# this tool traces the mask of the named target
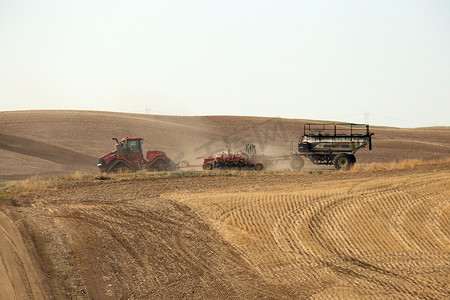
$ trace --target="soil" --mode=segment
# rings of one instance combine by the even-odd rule
[[[1,268],[13,271],[1,273],[1,299],[65,299],[69,298],[92,299],[305,299],[309,298],[320,299],[337,297],[394,299],[403,298],[446,299],[450,296],[449,275],[450,248],[449,163],[441,165],[422,166],[398,170],[365,172],[253,174],[228,176],[165,178],[120,181],[108,180],[65,183],[6,201],[1,205],[0,224],[3,231]]]
[[[97,173],[97,157],[114,150],[114,142],[110,139],[131,136],[144,138],[144,150],[164,150],[175,163],[185,159],[192,165],[202,165],[202,158],[224,150],[238,151],[247,143],[255,143],[257,152],[269,155],[287,155],[303,133],[303,127],[307,120],[255,117],[225,116],[198,116],[192,117],[134,114],[91,111],[36,111],[0,112],[0,183],[36,176],[58,176],[77,172],[88,173]],[[440,127],[403,129],[387,127],[370,127],[373,132],[373,152],[366,149],[359,150],[356,154],[358,163],[383,163],[408,159],[446,159],[450,150],[450,127]],[[278,168],[287,167],[282,164]],[[306,165],[315,169],[313,165]]]
[[[143,179],[118,177],[68,181],[47,185],[44,180],[23,193],[12,195],[3,188],[0,194],[0,299],[367,299],[450,299],[450,164],[448,160],[429,164],[410,164],[378,170],[330,172],[333,168],[315,166],[307,162],[303,172],[220,172],[208,177],[206,173],[159,176]],[[145,138],[145,148],[163,150],[174,160],[186,159],[192,164],[198,164],[203,156],[229,148],[235,150],[250,142],[255,144],[259,153],[281,155],[289,153],[290,142],[299,138],[306,120],[242,117],[180,117],[77,111],[23,111],[0,113],[0,183],[32,177],[96,172],[97,157],[113,149],[111,137],[138,136]],[[355,155],[361,164],[389,162],[407,159],[448,159],[450,144],[450,127],[405,129],[374,127],[374,150],[362,149]]]

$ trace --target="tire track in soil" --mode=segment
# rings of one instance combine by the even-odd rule
[[[291,205],[287,205],[285,210],[278,215],[272,227],[272,231],[277,247],[285,254],[288,268],[283,271],[277,270],[278,272],[289,274],[295,269],[302,270],[296,274],[296,278],[291,278],[291,281],[296,281],[306,292],[306,298],[310,297],[319,291],[323,291],[327,289],[327,283],[329,279],[326,276],[322,278],[324,265],[319,258],[324,255],[323,251],[318,251],[310,241],[312,237],[309,235],[304,235],[308,232],[303,230],[303,220],[307,219],[308,215],[314,213],[323,203],[329,197],[325,195],[313,197],[310,195],[299,195],[294,194],[286,198],[293,198],[297,201],[291,201]]]
[[[445,226],[440,223],[447,222],[448,224],[448,218],[445,218],[443,215],[446,209],[450,208],[450,202],[442,202],[437,204],[431,209],[429,214],[427,218],[427,225],[430,229],[428,230],[436,236],[436,240],[444,246],[444,240],[448,246],[450,243],[450,232],[445,232],[445,228],[449,228],[449,226]]]
[[[256,285],[251,288],[265,297],[276,299],[285,299],[286,297],[283,292],[280,292],[279,288],[273,287],[270,289],[265,288],[267,287],[263,287]],[[194,254],[187,245],[184,241],[186,239],[177,239],[178,243],[183,246],[180,247],[185,254],[187,250],[189,253],[188,257],[194,257],[196,261],[200,258]],[[221,214],[217,217],[221,220],[226,222],[226,217],[224,217],[224,214]],[[228,211],[225,215],[231,216],[236,209],[232,209],[232,211]],[[201,268],[205,271],[212,272],[213,270],[209,268]],[[189,209],[190,212],[195,213],[187,206],[183,205],[184,209]],[[178,201],[170,200],[176,205],[180,205]],[[237,266],[240,262],[236,260],[232,263]],[[243,253],[237,249],[236,250],[241,256]],[[247,264],[251,262],[244,258]],[[198,265],[204,266],[203,265],[200,260]],[[258,268],[254,269],[258,271]],[[236,208],[239,209],[239,207]]]
[[[169,278],[162,275],[163,281],[156,282],[155,287],[158,283],[164,286],[163,290],[175,290],[181,286],[193,288],[185,293],[187,295],[199,287],[205,289],[204,277],[214,286],[220,287],[216,293],[220,295],[224,292],[219,298],[235,298],[233,290],[225,286],[214,274],[219,266],[213,266],[205,262],[205,257],[217,256],[217,249],[207,249],[212,241],[207,241],[206,250],[192,244],[199,239],[198,232],[186,224],[184,218],[180,219],[183,215],[193,217],[191,209],[176,202],[171,202],[171,206],[175,209],[175,213],[171,217],[153,214],[142,207],[142,203],[138,204],[134,203],[109,205],[100,209],[93,206],[79,206],[75,208],[58,207],[51,216],[57,218],[76,220],[76,223],[90,223],[89,228],[94,228],[106,239],[112,239],[109,245],[114,245],[115,252],[121,252],[120,257],[128,257],[138,265],[137,269],[131,272],[142,274],[160,269],[159,274],[169,274]],[[158,244],[169,260],[164,263],[175,267],[157,266],[149,265],[149,261],[144,258],[152,253],[145,250],[139,254],[135,248],[144,249],[146,244],[136,240],[133,236],[127,237],[127,232],[135,232],[135,224],[138,224],[140,235]],[[284,298],[284,292],[275,287],[270,288],[258,283],[253,286],[250,294],[261,295],[271,298]],[[227,263],[227,269],[231,267],[242,272],[245,265],[235,252],[234,257],[227,255],[223,256]],[[170,273],[181,269],[187,271],[185,275],[181,274],[170,277]],[[195,223],[206,231],[212,231],[209,227],[194,220]],[[118,291],[109,289],[108,294],[119,296]],[[121,285],[111,279],[104,284]],[[155,293],[149,294],[154,296],[161,295],[154,286]],[[254,273],[256,282],[261,281]],[[123,291],[121,296],[125,297],[127,293]],[[220,250],[223,254],[230,250]],[[161,198],[157,201],[170,201]]]
[[[421,184],[420,177],[406,182],[396,178],[388,184],[377,182],[369,184],[369,188],[362,188],[356,184],[346,192],[331,190],[328,195],[320,196],[315,195],[286,200],[289,196],[303,194],[262,194],[254,193],[250,196],[236,195],[228,197],[228,203],[226,203],[227,195],[213,195],[214,199],[210,205],[199,206],[200,211],[213,217],[215,221],[226,223],[248,233],[251,241],[259,241],[259,244],[251,243],[241,245],[242,252],[253,266],[272,280],[286,267],[294,268],[303,268],[303,273],[308,274],[305,266],[313,264],[309,260],[316,260],[315,268],[322,266],[333,270],[337,274],[346,275],[349,289],[358,277],[359,287],[364,286],[368,289],[375,287],[383,287],[385,296],[395,294],[400,297],[439,298],[449,296],[447,289],[435,282],[419,278],[412,278],[397,269],[402,269],[401,260],[398,264],[388,263],[384,260],[374,264],[363,258],[366,256],[370,257],[364,248],[369,249],[376,244],[364,245],[361,238],[356,239],[356,231],[346,230],[348,224],[355,221],[353,214],[356,209],[377,214],[381,211],[385,216],[395,212],[404,219],[414,221],[414,217],[425,211],[416,211],[412,214],[404,211],[410,211],[411,199],[417,202],[413,207],[420,203],[420,197],[411,193],[410,188]],[[378,231],[386,231],[385,223],[375,224],[368,223],[367,230],[362,230],[361,235],[370,237],[371,242],[376,242],[379,249],[390,252],[391,244],[382,240],[374,240],[373,234]],[[416,248],[432,250],[438,243],[430,239],[429,242],[420,241]],[[302,280],[291,271],[287,280],[280,279],[279,283],[294,282],[298,283]],[[414,236],[396,234],[391,235],[399,243],[405,243],[405,239],[414,239]],[[307,224],[312,240],[305,239],[304,233],[300,234],[303,222]],[[269,252],[273,252],[279,249],[277,262],[265,266],[271,259]],[[366,221],[360,213],[356,222],[364,225]],[[398,197],[398,189],[404,189],[402,197]],[[321,275],[311,274],[315,282]],[[317,286],[317,292],[327,290]],[[403,202],[397,205],[398,200],[404,198]],[[265,230],[271,225],[270,234]],[[426,259],[425,255],[414,259]],[[435,266],[435,271],[444,268]],[[280,196],[283,200],[273,201]],[[262,236],[266,237],[264,241],[259,240]],[[420,223],[428,218],[422,217]],[[361,286],[361,280],[366,283]],[[391,225],[393,221],[386,222]]]
[[[33,263],[21,234],[18,228],[18,224],[21,224],[21,220],[13,221],[4,211],[0,211],[0,299],[15,299],[20,300],[25,298],[34,299],[48,299],[45,289],[38,270]]]
[[[318,245],[336,256],[340,260],[338,265],[334,261],[321,260],[324,264],[336,271],[344,274],[374,282],[389,289],[411,296],[428,299],[431,292],[437,292],[439,297],[447,296],[448,292],[435,285],[424,283],[371,264],[362,260],[344,253],[343,250],[349,248],[340,244],[334,239],[330,239],[331,234],[324,234],[331,231],[327,228],[329,223],[336,219],[328,217],[333,210],[339,209],[341,205],[351,202],[353,197],[349,199],[342,198],[327,205],[309,219],[309,228],[312,236],[314,236]],[[411,208],[408,205],[402,212],[403,213]],[[413,202],[413,206],[417,204],[418,200]],[[382,275],[388,278],[378,278]],[[423,289],[429,290],[424,292]],[[391,282],[393,278],[395,282]]]

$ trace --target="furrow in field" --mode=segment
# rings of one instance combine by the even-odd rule
[[[446,298],[449,294],[448,282],[449,256],[449,185],[448,176],[440,174],[402,176],[399,172],[389,178],[373,176],[366,180],[353,180],[314,183],[306,187],[287,184],[283,191],[265,191],[249,193],[219,193],[205,201],[192,198],[186,201],[192,207],[196,207],[203,217],[211,222],[215,227],[268,282],[283,285],[291,285],[310,292],[309,296],[332,297],[337,290],[345,294],[363,296],[371,298]]]

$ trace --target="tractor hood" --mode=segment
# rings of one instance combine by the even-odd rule
[[[101,172],[107,172],[108,168],[108,164],[117,157],[116,151],[113,151],[106,154],[105,154],[98,159],[97,166]]]
[[[102,159],[107,162],[108,162],[116,158],[117,156],[116,151],[112,151],[110,152],[105,154],[98,159]]]

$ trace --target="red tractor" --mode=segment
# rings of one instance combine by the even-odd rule
[[[176,165],[172,160],[168,158],[165,152],[161,151],[147,151],[145,159],[143,155],[143,138],[134,138],[126,137],[119,142],[117,138],[113,138],[116,142],[116,150],[99,157],[97,165],[100,171],[109,173],[122,171],[135,172],[139,170],[145,169],[149,171],[174,171],[182,165],[186,165],[188,162],[183,161]]]

